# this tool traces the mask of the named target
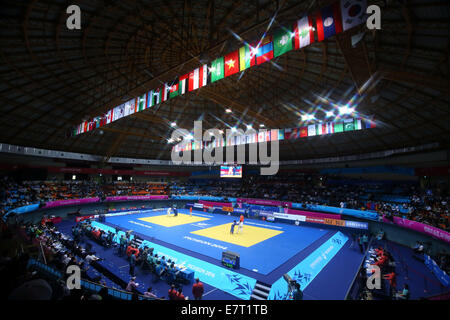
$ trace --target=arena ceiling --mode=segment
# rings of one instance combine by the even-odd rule
[[[83,120],[97,116],[133,97],[143,94],[160,84],[240,47],[240,43],[233,33],[248,41],[259,39],[273,20],[270,31],[280,25],[290,25],[301,17],[335,1],[253,0],[249,1],[187,0],[156,1],[142,0],[103,1],[99,0],[72,1],[54,0],[6,0],[1,3],[0,90],[0,142],[24,146],[101,155],[107,159],[113,156],[155,159],[170,159],[171,144],[166,143],[171,131],[170,123],[175,120],[180,128],[193,128],[193,121],[201,119],[206,128],[224,128],[224,124],[251,123],[257,126],[262,123],[268,128],[290,128],[300,126],[299,112],[310,113],[321,96],[337,101],[344,101],[363,88],[364,99],[356,108],[360,114],[375,117],[378,128],[281,142],[281,159],[302,159],[348,155],[435,143],[441,148],[449,148],[450,93],[449,68],[450,1],[435,1],[367,1],[381,6],[382,30],[370,31],[363,26],[276,58],[274,64],[268,63],[246,70],[243,76],[234,75],[190,93],[172,99],[158,106],[121,119],[100,129],[73,137],[68,136],[68,131]],[[72,4],[79,4],[82,14],[81,30],[67,30],[66,25],[66,8]],[[364,30],[364,37],[353,49],[350,37]],[[232,110],[231,114],[224,112],[228,107]]]

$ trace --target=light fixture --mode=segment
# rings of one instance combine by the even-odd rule
[[[224,111],[227,113],[232,113],[232,110],[228,108]]]
[[[170,125],[171,127],[175,127],[177,125],[176,122],[172,122]]]
[[[171,143],[175,141],[171,138],[170,138],[166,140],[168,141],[166,142]]]
[[[265,125],[263,124],[258,125],[261,127],[265,127]]]
[[[232,131],[233,133],[237,131],[236,127],[232,127],[231,129],[231,133]]]
[[[253,128],[251,124],[249,124],[246,126],[248,130],[251,130]]]
[[[327,118],[332,117],[334,116],[334,112],[332,111],[328,111],[327,110],[326,115]]]
[[[339,114],[344,115],[353,113],[355,110],[355,108],[354,107],[350,108],[349,107],[348,105],[344,105],[344,106],[339,107]]]

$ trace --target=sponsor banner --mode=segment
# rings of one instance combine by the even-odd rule
[[[306,217],[306,222],[313,223],[325,224],[325,219],[323,218],[310,217]]]
[[[233,212],[234,210],[234,208],[232,207],[224,206],[223,208],[222,206],[222,211],[227,212]]]
[[[434,260],[429,256],[425,254],[424,253],[425,260],[425,264],[430,270],[438,279],[442,284],[444,287],[449,288],[450,286],[450,276],[447,275],[445,271],[441,270],[440,268]]]
[[[58,207],[61,206],[74,205],[78,205],[92,203],[99,202],[99,199],[100,198],[97,197],[93,198],[73,199],[67,200],[51,201],[46,203],[44,207],[45,209],[50,208]]]
[[[275,218],[280,219],[296,221],[303,222],[324,224],[329,225],[341,227],[347,227],[368,230],[368,223],[363,222],[347,221],[338,219],[334,219],[315,217],[308,216],[296,214],[281,213],[275,212],[264,211],[260,210],[259,213],[260,216],[265,216],[267,221],[274,221],[269,219]]]
[[[341,220],[341,215],[337,214],[331,214],[314,212],[299,210],[289,209],[285,209],[285,213],[292,214],[296,214],[303,215],[308,217],[312,217],[326,219],[326,218],[330,219],[334,219]]]
[[[106,201],[124,201],[143,200],[167,200],[169,197],[166,195],[149,195],[147,196],[118,196],[106,197]]]
[[[227,202],[215,202],[211,201],[199,200],[199,203],[206,205],[212,206],[225,207],[232,207],[232,204]]]
[[[283,213],[273,212],[273,217],[280,219],[284,219],[297,221],[304,222],[308,221],[305,219],[308,217],[301,215],[295,215]]]
[[[75,221],[78,222],[90,219],[94,219],[98,217],[98,215],[89,215],[87,216],[83,216],[77,217],[76,216]]]
[[[409,220],[398,217],[393,217],[393,223],[408,229],[414,230],[418,232],[426,234],[440,240],[450,243],[450,233],[435,227],[414,221]],[[389,221],[384,218],[384,222],[391,222]]]
[[[136,214],[144,212],[145,211],[137,210],[130,210],[128,211],[123,211],[111,213],[105,214],[106,217],[117,216],[121,215]],[[147,211],[151,211],[153,210],[149,210]]]
[[[196,196],[182,195],[176,196],[178,195],[172,195],[171,198],[173,200],[190,200],[197,201],[201,200],[216,201],[223,201],[224,199],[223,197],[205,196]]]
[[[361,229],[368,230],[368,224],[367,222],[363,222],[349,221],[346,220],[345,222],[345,226],[350,228]]]
[[[343,208],[333,207],[318,205],[305,205],[305,209],[315,210],[323,212],[333,213],[341,215],[345,215],[352,216],[365,219],[377,220],[379,215],[375,212],[365,211],[360,210]]]
[[[26,213],[34,211],[38,209],[39,209],[40,204],[38,203],[36,204],[35,204],[19,207],[12,210],[8,212],[3,216],[3,220],[6,221],[8,216],[11,214],[17,214],[17,215]]]
[[[195,203],[193,206],[194,208],[203,210],[204,205],[200,203]]]
[[[250,204],[264,205],[275,206],[291,207],[293,203],[289,202],[273,200],[257,199],[241,198],[237,198],[237,202],[242,202]]]
[[[336,226],[345,227],[346,225],[344,220],[340,220],[334,219],[325,218],[324,221],[325,224],[330,225]]]
[[[234,208],[233,211],[235,213],[241,214],[245,214],[246,212],[246,210],[242,208]]]
[[[47,167],[47,170],[52,173],[57,173],[90,174],[117,175],[145,176],[190,176],[190,172],[179,172],[161,171],[139,170],[117,170],[109,169],[87,168],[82,168],[60,167]]]

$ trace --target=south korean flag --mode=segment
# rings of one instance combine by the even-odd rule
[[[340,4],[341,6],[342,23],[343,27],[343,32],[365,22],[367,19],[366,9],[367,7],[367,0],[341,0]]]

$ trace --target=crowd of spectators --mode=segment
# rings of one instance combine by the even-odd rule
[[[296,175],[292,176],[278,175],[276,176],[248,176],[239,181],[209,180],[204,181],[179,183],[171,185],[171,194],[208,195],[230,197],[255,198],[287,201],[299,203],[306,205],[321,205],[353,209],[374,211],[379,214],[380,220],[384,217],[388,220],[395,216],[431,225],[450,232],[450,217],[449,212],[450,206],[448,188],[437,187],[433,188],[421,188],[413,184],[401,184],[385,185],[381,183],[368,185],[364,183],[350,183],[346,180],[324,175]],[[385,195],[394,197],[398,196],[408,201],[399,202],[382,200]]]
[[[102,199],[109,196],[127,196],[163,194],[168,194],[168,184],[158,183],[132,182],[119,181],[100,184],[95,181],[89,181],[85,180],[77,181],[28,181],[18,182],[5,175],[0,180],[0,213],[3,214],[12,209],[33,204],[59,200],[76,199],[95,197]]]
[[[7,177],[0,179],[0,210],[2,215],[13,208],[41,202],[98,196],[103,199],[107,196],[122,195],[164,194],[171,195],[203,195],[229,197],[260,198],[295,202],[307,205],[323,205],[355,209],[376,211],[380,217],[385,216],[388,220],[395,216],[431,225],[450,232],[449,200],[448,187],[421,188],[417,185],[411,184],[397,184],[385,185],[381,184],[350,183],[346,180],[340,181],[338,177],[324,175],[300,174],[302,175],[248,176],[238,180],[182,180],[165,184],[159,183],[137,183],[124,181],[100,185],[93,181],[30,182],[18,183]],[[399,195],[408,201],[399,202],[383,200],[382,195]]]

